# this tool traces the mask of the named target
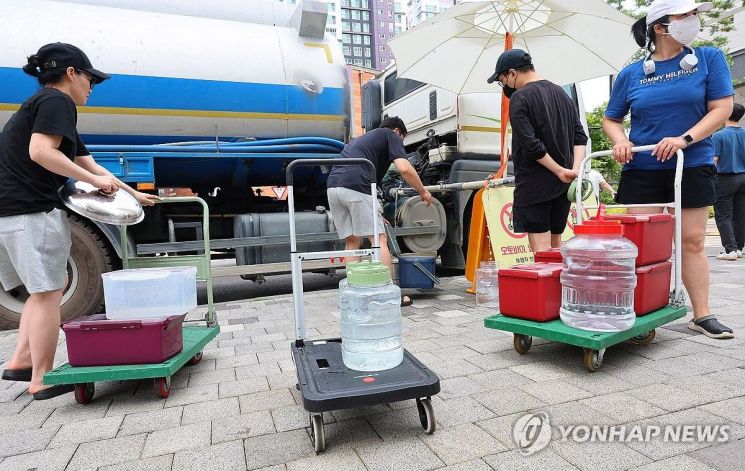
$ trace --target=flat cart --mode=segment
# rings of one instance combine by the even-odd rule
[[[621,332],[595,332],[577,329],[566,325],[558,319],[544,323],[507,317],[498,314],[484,318],[485,327],[514,333],[514,349],[520,354],[526,354],[532,345],[532,338],[536,337],[580,347],[584,349],[584,365],[587,371],[596,372],[602,365],[606,348],[627,340],[640,345],[647,345],[653,341],[656,328],[686,315],[685,296],[682,289],[681,258],[680,246],[682,229],[680,213],[682,171],[683,165],[683,153],[680,149],[677,153],[677,162],[674,183],[674,203],[634,205],[614,205],[610,207],[627,208],[649,207],[658,208],[670,208],[675,210],[674,227],[675,252],[674,257],[675,288],[670,295],[670,302],[666,307],[637,318],[631,329]],[[586,164],[594,158],[611,156],[613,151],[602,151],[593,153],[585,157],[582,162],[576,187],[577,223],[581,224],[583,219],[582,190]],[[632,147],[632,152],[649,151],[655,146]]]
[[[342,339],[338,338],[305,341],[306,329],[304,314],[302,272],[301,265],[303,261],[368,256],[379,259],[379,237],[378,218],[374,218],[374,245],[368,249],[301,253],[297,251],[295,225],[293,174],[295,168],[301,166],[360,165],[367,166],[373,177],[376,173],[373,164],[365,159],[308,159],[291,161],[286,170],[291,250],[292,283],[296,340],[290,345],[297,372],[297,387],[303,397],[303,406],[309,413],[311,436],[315,452],[320,453],[326,446],[322,413],[340,409],[364,407],[379,404],[415,399],[421,425],[427,434],[433,433],[436,425],[430,397],[440,392],[439,378],[405,349],[402,364],[392,369],[374,372],[352,371],[343,364],[341,351]],[[377,215],[377,186],[374,180],[370,188],[373,199],[373,213]]]
[[[161,203],[199,203],[203,210],[204,248],[203,253],[195,255],[182,255],[163,257],[137,257],[136,253],[130,257],[126,226],[121,226],[121,251],[123,268],[143,268],[192,266],[197,268],[197,280],[206,282],[208,310],[203,320],[189,321],[184,322],[195,325],[183,325],[183,349],[180,353],[161,363],[149,364],[78,367],[65,364],[60,366],[47,373],[44,377],[44,384],[50,385],[65,384],[75,384],[75,400],[80,404],[87,404],[92,401],[95,391],[95,381],[111,381],[153,379],[155,393],[158,397],[165,398],[169,396],[171,391],[171,378],[183,365],[195,365],[201,361],[203,348],[216,337],[220,330],[214,309],[210,257],[209,212],[207,205],[200,197],[173,197],[161,199]]]

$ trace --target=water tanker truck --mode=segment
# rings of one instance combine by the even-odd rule
[[[294,159],[337,157],[350,136],[351,116],[349,76],[339,41],[325,32],[328,4],[322,1],[304,0],[294,7],[267,0],[3,0],[0,4],[0,27],[4,40],[0,60],[0,130],[22,102],[39,88],[34,78],[23,74],[21,67],[42,44],[59,41],[77,45],[87,53],[95,66],[113,76],[94,90],[86,106],[79,108],[78,130],[95,159],[122,180],[141,190],[167,194],[197,194],[209,204],[213,256],[236,260],[235,266],[215,267],[212,276],[238,276],[260,282],[268,275],[289,272],[288,220],[284,198],[284,168]],[[404,249],[415,252],[437,251],[444,267],[464,267],[464,221],[469,220],[468,200],[443,191],[432,206],[426,208],[417,197],[400,196],[389,202],[389,218]],[[100,274],[121,267],[118,228],[70,215],[73,244],[68,266],[69,283],[64,294],[62,312],[64,320],[100,310],[104,298]],[[146,209],[146,221],[129,229],[130,246],[140,257],[198,250],[202,231],[199,207],[158,205]],[[324,178],[329,168],[302,168],[295,180],[299,240],[303,250],[322,250],[339,243],[327,210]],[[428,149],[418,140],[406,140],[412,161],[419,164],[425,184],[433,187],[482,179],[499,168],[498,155],[427,164]],[[0,289],[0,328],[16,327],[27,295],[23,287],[6,292]],[[307,270],[329,273],[344,265],[337,260],[308,263]]]

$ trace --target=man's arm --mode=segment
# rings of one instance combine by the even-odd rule
[[[160,199],[155,195],[140,192],[132,188],[128,185],[112,175],[106,168],[97,163],[91,155],[75,156],[75,164],[95,175],[108,176],[114,179],[119,188],[123,189],[137,199],[142,204],[148,206],[154,205]]]
[[[432,196],[429,191],[426,190],[419,176],[414,168],[408,160],[404,158],[395,158],[393,163],[403,179],[412,187],[417,190],[421,199],[429,206],[432,201]]]

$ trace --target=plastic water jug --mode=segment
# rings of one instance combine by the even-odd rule
[[[360,262],[347,268],[347,283],[340,283],[340,308],[342,347],[342,359],[347,368],[360,371],[379,371],[394,368],[403,361],[401,309],[401,289],[393,284],[388,268],[379,262]]]
[[[478,306],[487,307],[499,308],[498,293],[499,295],[498,284],[499,263],[495,261],[481,261],[480,265],[476,272],[476,302]]]
[[[635,262],[637,247],[629,240],[623,237],[623,226],[617,221],[608,221],[601,218],[596,221],[587,221],[574,227],[575,237],[563,244],[561,251],[563,258],[563,270],[560,277],[562,288],[561,320],[569,326],[589,331],[612,332],[624,331],[632,327],[636,318],[634,310],[634,290],[636,285]]]

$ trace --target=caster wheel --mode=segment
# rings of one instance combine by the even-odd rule
[[[171,377],[166,377],[164,378],[156,378],[154,381],[154,387],[156,396],[160,398],[168,398],[171,392]]]
[[[527,335],[519,334],[514,334],[514,338],[513,342],[515,351],[520,354],[524,354],[528,352],[532,345],[532,337]]]
[[[311,439],[313,443],[314,450],[317,454],[324,451],[326,446],[325,441],[325,436],[323,420],[323,416],[320,414],[316,415],[312,415],[310,420],[311,432]]]
[[[203,352],[200,351],[190,359],[188,360],[187,365],[191,366],[196,365],[201,362],[201,361],[203,357]]]
[[[431,402],[429,398],[423,399],[416,399],[417,408],[421,425],[426,434],[431,434],[436,430],[436,425],[433,408]]]
[[[599,351],[598,350],[584,349],[584,366],[588,372],[593,372],[598,371],[601,367],[603,363],[604,349]]]
[[[95,392],[95,388],[94,383],[80,383],[75,385],[74,394],[76,402],[83,405],[91,403]]]
[[[652,330],[645,333],[631,338],[630,342],[636,345],[647,345],[651,343],[654,339],[656,335],[656,330]]]

